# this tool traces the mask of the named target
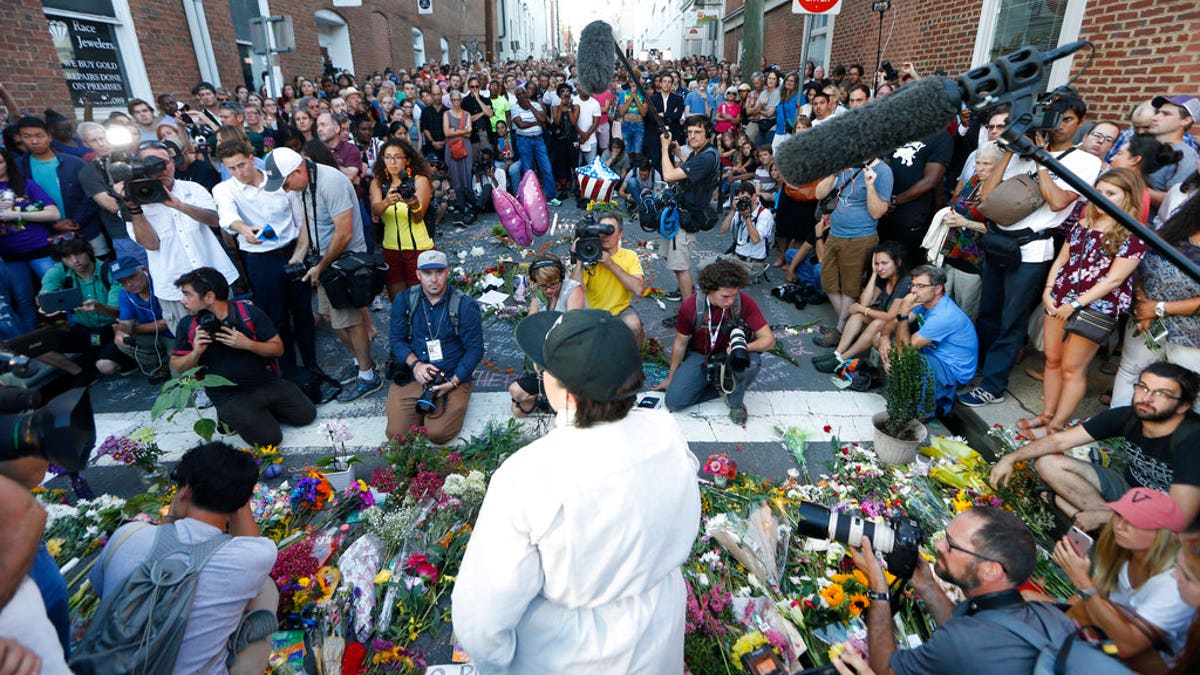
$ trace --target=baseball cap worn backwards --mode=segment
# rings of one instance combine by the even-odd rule
[[[280,190],[289,175],[300,167],[304,160],[299,154],[289,148],[276,148],[267,156],[264,169],[267,177],[263,189],[268,192],[274,192]]]
[[[526,317],[516,326],[515,335],[519,346],[534,362],[548,371],[572,394],[592,401],[605,402],[634,397],[637,392],[622,396],[617,393],[642,367],[640,352],[633,332],[618,318],[605,310],[582,309],[566,312],[541,311]]]

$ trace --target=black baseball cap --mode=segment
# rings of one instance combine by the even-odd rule
[[[580,309],[567,312],[541,311],[526,317],[516,326],[515,335],[518,345],[535,363],[551,373],[573,394],[592,401],[607,402],[635,396],[636,392],[620,397],[618,392],[642,367],[639,347],[632,331],[625,323],[607,311],[595,309]]]

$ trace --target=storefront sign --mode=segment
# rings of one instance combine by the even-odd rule
[[[73,99],[80,106],[87,97],[99,105],[124,106],[132,96],[126,79],[112,24],[62,17],[48,17],[49,30]]]

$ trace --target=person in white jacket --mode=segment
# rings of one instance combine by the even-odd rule
[[[686,592],[681,570],[699,528],[700,500],[696,474],[699,464],[668,412],[633,407],[644,377],[634,334],[621,320],[604,311],[584,309],[565,313],[542,311],[523,320],[516,329],[517,344],[543,369],[547,398],[558,414],[557,428],[509,457],[492,478],[452,594],[454,632],[480,673],[488,675],[554,673],[641,673],[657,675],[682,673]]]

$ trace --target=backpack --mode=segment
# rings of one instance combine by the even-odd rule
[[[710,310],[710,306],[708,302],[707,294],[700,292],[696,293],[696,311],[693,326],[693,334],[701,328],[702,323]],[[728,324],[722,324],[720,331],[721,334],[726,335],[741,321],[741,291],[736,297],[731,310],[730,320]]]
[[[1038,657],[1031,675],[1124,675],[1135,673],[1116,657],[1111,656],[1082,634],[1086,631],[1097,631],[1106,642],[1108,637],[1097,627],[1093,626],[1074,629],[1060,636],[1050,636],[1015,618],[1002,613],[983,611],[974,616],[1009,631],[1038,650]],[[1048,611],[1060,611],[1037,603],[1028,603],[1036,615]]]
[[[449,295],[448,302],[449,318],[455,336],[459,335],[459,329],[460,325],[459,314],[462,301],[462,294],[452,287],[448,287],[447,291]],[[422,288],[418,285],[409,288],[407,292],[407,322],[410,327],[410,335],[413,318],[421,297]]]
[[[246,302],[241,300],[231,300],[228,304],[236,309],[242,322],[250,332],[249,337],[253,340],[257,341],[257,335],[255,326],[246,305]],[[196,331],[198,327],[198,320],[193,315],[188,332],[188,337],[189,343],[194,345],[194,339]],[[272,372],[278,374],[280,370],[278,359],[272,358],[268,360],[268,365]]]
[[[168,673],[173,670],[184,636],[195,595],[199,574],[210,558],[233,537],[222,534],[200,543],[184,544],[177,539],[175,523],[158,526],[150,554],[134,571],[121,587],[105,595],[83,638],[73,651],[70,665],[73,672],[84,675],[104,673]],[[130,532],[114,543],[113,550],[121,545],[137,528],[131,528]],[[106,567],[111,558],[112,550],[106,552],[102,564]],[[180,559],[177,554],[184,554],[187,560]]]
[[[706,196],[702,204],[685,204],[685,201],[690,201],[690,194],[688,199],[680,199],[680,226],[685,232],[692,233],[713,230],[719,219],[716,210],[710,205],[708,197],[716,187],[720,178],[720,172],[719,153],[713,145],[709,144],[699,154],[711,153],[717,156],[717,164],[704,190]]]

